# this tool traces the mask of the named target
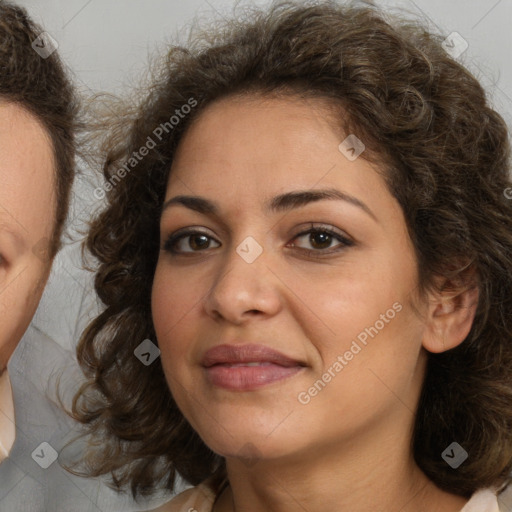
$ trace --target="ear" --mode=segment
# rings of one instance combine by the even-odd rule
[[[447,279],[440,283],[439,291],[429,294],[429,304],[427,312],[426,326],[423,337],[423,346],[428,352],[439,353],[454,348],[463,342],[469,333],[475,316],[479,297],[479,290],[474,278],[475,273],[471,271],[471,278],[472,284],[461,285],[457,286]]]

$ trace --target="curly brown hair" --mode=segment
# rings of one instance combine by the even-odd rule
[[[402,207],[417,257],[421,293],[436,288],[436,277],[442,276],[456,287],[479,287],[479,303],[471,331],[461,346],[443,353],[430,355],[411,446],[418,466],[439,488],[467,497],[480,487],[508,484],[512,467],[512,203],[508,198],[510,153],[506,123],[487,103],[485,92],[475,77],[442,48],[443,36],[432,33],[419,23],[387,15],[370,6],[341,6],[328,2],[305,4],[282,2],[263,10],[256,9],[190,36],[188,46],[171,45],[141,103],[116,110],[116,116],[106,120],[109,132],[102,152],[107,207],[92,220],[85,247],[98,261],[95,288],[106,308],[85,330],[78,346],[78,359],[88,380],[74,398],[73,413],[91,435],[91,448],[84,462],[90,475],[110,474],[117,489],[129,486],[134,496],[148,494],[161,484],[172,490],[178,473],[192,485],[216,474],[219,483],[225,473],[225,461],[206,446],[179,411],[170,393],[160,362],[144,367],[133,353],[143,339],[156,339],[151,314],[151,288],[159,250],[159,217],[176,148],[188,127],[210,103],[230,95],[257,94],[326,99],[349,115],[338,118],[345,133],[354,133],[366,143],[365,158],[379,163],[390,191]],[[455,438],[472,456],[455,472],[442,460],[441,453]],[[195,107],[175,125],[169,121],[186,103]]]
[[[71,190],[75,173],[75,134],[78,123],[79,102],[64,66],[56,51],[41,54],[36,51],[37,45],[43,46],[44,40],[40,39],[43,29],[31,20],[25,9],[8,2],[0,0],[0,100],[20,105],[36,117],[46,130],[52,143],[55,162],[56,202],[56,217],[52,239],[48,243],[47,257],[51,261],[61,246],[61,238],[68,212]]]

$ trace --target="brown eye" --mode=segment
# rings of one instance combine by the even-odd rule
[[[164,250],[173,254],[190,253],[198,252],[207,249],[211,248],[211,243],[213,242],[218,243],[211,237],[203,232],[195,231],[187,231],[172,235],[169,237],[164,245]]]
[[[328,248],[331,243],[334,237],[328,233],[322,232],[312,232],[309,236],[309,241],[315,248],[322,249]]]
[[[208,248],[209,244],[209,238],[206,236],[202,234],[198,235],[190,235],[189,238],[189,245],[192,249],[197,250]]]
[[[340,234],[330,229],[317,227],[318,228],[312,228],[297,235],[293,240],[298,240],[302,238],[309,247],[304,247],[304,244],[292,243],[292,246],[300,248],[309,253],[329,254],[334,252],[338,252],[350,246],[354,246],[354,243]]]

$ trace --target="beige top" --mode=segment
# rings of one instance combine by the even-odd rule
[[[186,490],[175,497],[171,500],[158,508],[153,510],[153,512],[211,512],[215,500],[215,496],[213,492],[204,481],[203,483],[195,487]],[[500,512],[497,498],[494,492],[489,489],[483,489],[476,492],[460,512]]]
[[[7,457],[14,443],[15,437],[15,422],[13,398],[11,385],[7,369],[4,372],[0,374],[0,462]]]

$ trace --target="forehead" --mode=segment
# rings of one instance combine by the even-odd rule
[[[339,149],[340,144],[346,137],[343,131],[343,112],[325,100],[290,97],[278,98],[256,97],[247,98],[242,96],[225,98],[212,103],[203,111],[189,128],[181,140],[172,165],[167,191],[167,197],[176,194],[193,194],[210,195],[224,202],[238,203],[240,207],[289,190],[334,187],[373,203],[383,200],[382,190],[385,185],[382,178],[375,170],[375,165],[362,158],[352,161],[346,158]]]
[[[42,238],[50,233],[54,218],[54,205],[55,167],[51,141],[45,129],[35,116],[19,105],[0,101],[0,220],[3,225],[7,224],[22,232],[29,240]]]
[[[234,95],[219,99],[208,105],[191,124],[183,137],[179,147],[194,145],[200,145],[202,150],[214,150],[218,148],[228,156],[231,150],[243,149],[265,141],[267,148],[272,149],[279,147],[286,149],[289,143],[296,145],[301,142],[311,144],[313,138],[327,135],[341,137],[343,133],[342,126],[341,108],[328,100],[320,98],[304,98],[292,95],[288,96],[266,96],[257,93],[250,95]],[[240,139],[241,146],[234,146],[230,143],[221,144],[227,137]],[[267,137],[272,132],[272,138]]]

